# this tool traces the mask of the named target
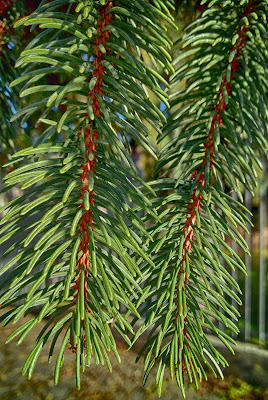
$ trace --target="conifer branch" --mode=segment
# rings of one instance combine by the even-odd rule
[[[156,6],[142,0],[131,2],[121,0],[116,2],[56,0],[43,2],[36,11],[20,20],[15,26],[39,26],[40,30],[18,59],[16,65],[23,68],[22,74],[12,85],[24,85],[19,92],[21,97],[42,93],[42,99],[31,103],[11,119],[36,120],[45,127],[33,147],[17,152],[5,166],[11,169],[5,178],[5,191],[18,184],[24,192],[0,210],[6,213],[1,222],[2,243],[11,241],[0,274],[4,276],[0,303],[10,307],[20,300],[22,304],[2,316],[4,324],[18,321],[37,307],[39,312],[28,324],[23,324],[10,335],[8,341],[18,337],[18,344],[44,317],[48,320],[22,370],[31,377],[39,355],[49,338],[53,338],[49,353],[50,360],[61,332],[65,333],[56,362],[55,379],[57,384],[66,346],[70,347],[76,355],[76,369],[77,387],[80,388],[80,373],[94,356],[96,363],[105,364],[111,369],[108,353],[112,350],[119,362],[120,360],[113,334],[115,328],[130,345],[129,332],[134,333],[128,319],[130,312],[139,317],[137,307],[143,300],[141,265],[145,262],[152,263],[147,253],[148,243],[152,239],[135,207],[158,219],[157,213],[144,189],[149,190],[151,197],[155,193],[138,175],[129,150],[128,139],[134,140],[155,156],[155,151],[148,138],[150,125],[160,133],[165,117],[149,98],[148,91],[165,101],[167,96],[157,80],[160,76],[163,85],[168,85],[159,73],[163,67],[173,71],[166,49],[172,45],[159,18],[173,21],[169,14],[163,15],[162,2],[158,1]],[[49,74],[64,74],[65,83],[48,84],[43,80]],[[59,121],[53,113],[55,107],[63,111]],[[155,69],[149,67],[145,53],[154,61]],[[120,312],[121,305],[126,307],[126,315]],[[59,133],[64,137],[64,141],[58,142]],[[16,235],[23,231],[24,235],[17,239]],[[12,170],[15,163],[19,166]]]
[[[113,14],[106,14],[114,5],[111,0],[107,5],[101,6],[96,28],[97,32],[96,38],[93,44],[94,52],[94,57],[92,74],[89,85],[94,81],[94,87],[89,91],[88,95],[92,102],[92,113],[91,118],[93,121],[86,127],[84,136],[86,153],[81,166],[82,171],[81,178],[83,185],[81,189],[80,197],[82,201],[80,208],[85,210],[79,223],[79,231],[82,237],[78,252],[81,255],[77,262],[77,275],[74,287],[76,293],[74,297],[76,305],[80,295],[80,288],[82,284],[83,295],[81,298],[87,313],[92,311],[88,307],[88,293],[86,280],[89,276],[90,264],[90,236],[89,229],[92,236],[94,231],[91,205],[94,205],[94,186],[95,168],[97,160],[97,143],[99,136],[94,120],[95,115],[100,119],[102,115],[100,104],[97,96],[102,97],[103,93],[102,87],[103,85],[103,77],[105,73],[105,67],[102,65],[105,58],[104,54],[108,54],[108,48],[105,46],[109,39],[111,33],[104,30],[113,21]],[[85,326],[83,323],[83,336],[86,337],[85,330]],[[77,346],[72,343],[72,335],[71,337],[71,344],[73,348]],[[90,115],[86,114],[84,118],[88,119]],[[86,339],[83,344],[86,348]],[[80,127],[80,135],[82,130]]]
[[[152,324],[152,330],[140,354],[145,353],[145,382],[155,363],[159,364],[155,380],[161,394],[164,371],[169,366],[171,378],[175,378],[185,397],[184,373],[196,384],[207,376],[201,361],[215,373],[222,375],[220,365],[225,366],[226,362],[205,334],[210,331],[217,335],[230,350],[234,341],[226,332],[219,329],[217,321],[225,325],[230,332],[238,333],[237,327],[233,322],[239,314],[230,303],[231,298],[241,304],[236,292],[242,293],[229,271],[235,268],[245,271],[244,263],[228,244],[228,237],[236,241],[244,251],[248,252],[247,245],[236,227],[240,225],[245,231],[246,209],[225,193],[224,185],[236,191],[242,200],[243,185],[252,191],[255,183],[254,161],[259,165],[266,143],[264,121],[267,117],[263,105],[267,94],[257,89],[266,85],[267,77],[265,70],[265,42],[267,34],[263,24],[263,17],[267,11],[267,3],[250,1],[242,6],[235,3],[209,2],[200,17],[188,27],[181,44],[182,52],[174,63],[178,67],[171,81],[171,115],[160,140],[166,140],[169,134],[173,138],[164,146],[157,167],[157,172],[162,174],[162,179],[154,182],[152,186],[159,190],[172,192],[157,205],[162,208],[162,224],[151,231],[155,238],[151,250],[156,268],[144,267],[144,273],[147,278],[145,285],[151,295],[157,298],[142,310],[146,320],[137,331],[135,340]],[[252,44],[256,47],[256,40],[260,45],[257,50],[258,62],[248,60],[248,52],[253,51]],[[250,104],[244,99],[251,89],[254,84],[254,99]],[[264,35],[256,34],[256,25]],[[263,81],[262,85],[257,84],[258,79]],[[166,178],[175,175],[175,180]]]

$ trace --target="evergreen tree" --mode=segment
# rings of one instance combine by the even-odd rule
[[[31,377],[39,355],[48,340],[52,338],[49,354],[51,360],[57,340],[61,341],[55,369],[55,380],[57,384],[67,346],[75,353],[77,385],[80,389],[80,373],[92,359],[111,368],[108,352],[112,351],[120,362],[113,331],[117,330],[130,347],[149,328],[149,335],[140,353],[144,354],[145,382],[153,366],[157,365],[156,381],[160,395],[166,366],[184,394],[184,376],[197,383],[207,376],[204,365],[222,377],[221,367],[227,362],[207,337],[207,331],[214,332],[231,351],[232,337],[218,328],[217,320],[236,334],[238,312],[231,304],[231,298],[240,304],[238,283],[231,276],[230,269],[245,270],[243,262],[228,244],[227,238],[234,239],[245,252],[249,251],[238,226],[246,230],[247,211],[243,205],[244,188],[254,191],[257,169],[267,148],[267,1],[242,0],[238,1],[201,1],[194,21],[187,26],[183,38],[173,44],[167,32],[177,27],[172,16],[176,5],[171,1],[43,0],[36,11],[18,21],[16,26],[31,26],[35,34],[17,60],[19,75],[10,86],[19,88],[20,97],[29,99],[26,106],[12,116],[12,120],[34,121],[43,128],[34,144],[13,154],[6,163],[5,192],[19,185],[22,194],[4,206],[0,242],[9,242],[5,263],[0,272],[2,276],[0,303],[12,307],[0,318],[5,325],[17,321],[37,308],[39,312],[9,335],[8,341],[16,338],[19,345],[40,321],[46,320],[22,371]],[[131,156],[130,139],[140,145],[156,159],[154,180],[147,183],[140,178]],[[157,131],[160,154],[150,138],[152,130]],[[155,98],[168,108],[168,117],[156,106]],[[180,53],[172,60],[173,49],[180,47]],[[238,202],[229,195],[234,190],[239,196]],[[136,329],[136,322],[142,318],[144,322]]]

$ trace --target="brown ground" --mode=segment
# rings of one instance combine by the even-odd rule
[[[17,347],[15,342],[4,344],[5,338],[14,330],[14,325],[1,328],[0,355],[0,400],[104,400],[154,400],[158,399],[156,387],[154,383],[153,376],[149,378],[146,386],[142,387],[142,363],[135,364],[136,355],[134,351],[127,352],[120,343],[122,364],[118,365],[112,357],[113,373],[109,372],[106,367],[93,364],[87,368],[82,377],[82,388],[79,393],[75,388],[74,354],[66,352],[64,369],[58,387],[53,384],[54,363],[48,364],[46,352],[44,348],[35,369],[33,379],[29,381],[21,375],[22,366],[34,343],[35,333],[29,335],[21,346]],[[193,400],[268,400],[268,393],[263,389],[259,389],[233,377],[229,378],[223,382],[211,378],[201,386],[197,393],[191,385],[187,390],[187,400]],[[183,399],[175,382],[171,382],[167,375],[164,384],[162,400]],[[34,332],[39,332],[40,328]]]

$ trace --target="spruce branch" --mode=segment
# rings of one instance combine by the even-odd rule
[[[53,355],[56,343],[64,333],[56,363],[54,380],[57,384],[67,346],[76,354],[76,387],[80,388],[80,373],[94,356],[96,363],[105,364],[111,369],[108,353],[112,351],[120,362],[113,333],[116,329],[129,345],[128,332],[134,333],[128,319],[130,312],[139,317],[137,307],[143,300],[144,294],[140,286],[142,280],[141,265],[146,262],[152,263],[147,253],[148,242],[152,240],[136,207],[158,220],[157,214],[149,198],[144,193],[146,188],[152,197],[155,193],[138,175],[130,154],[127,150],[130,137],[155,156],[155,150],[150,143],[148,124],[152,126],[160,133],[165,117],[151,101],[148,91],[165,100],[166,94],[159,84],[162,67],[174,71],[167,56],[166,48],[171,46],[162,20],[172,21],[171,17],[163,13],[163,2],[127,1],[89,1],[56,0],[42,2],[36,11],[20,20],[16,25],[39,27],[35,37],[21,54],[15,66],[23,68],[21,75],[12,85],[22,85],[19,96],[32,98],[32,102],[11,119],[35,120],[44,128],[34,145],[15,154],[6,165],[9,171],[5,178],[4,192],[18,184],[24,193],[2,208],[5,214],[1,221],[2,243],[9,241],[4,265],[0,271],[4,276],[0,301],[5,306],[15,306],[14,310],[6,312],[1,319],[5,324],[18,321],[33,310],[39,311],[35,317],[22,325],[9,336],[8,341],[16,338],[20,344],[33,327],[46,318],[47,322],[36,339],[36,343],[22,370],[31,377],[40,353],[51,337],[49,361]],[[62,73],[64,80],[47,83],[45,77]],[[148,65],[146,54],[154,61],[155,70]],[[58,121],[54,113],[55,108],[63,113]],[[127,308],[125,315],[120,312],[121,304]],[[35,95],[40,93],[42,97],[35,101]],[[161,85],[168,85],[161,77]],[[59,134],[66,139],[59,142]]]
[[[156,383],[161,394],[165,368],[169,367],[171,379],[175,378],[185,397],[184,381],[185,375],[198,386],[198,382],[207,377],[204,364],[216,375],[222,376],[221,367],[227,365],[226,361],[213,345],[206,333],[211,331],[232,351],[231,344],[236,344],[227,332],[239,333],[235,322],[240,313],[230,304],[232,299],[241,305],[237,292],[242,293],[230,273],[230,269],[237,268],[245,273],[244,261],[228,246],[228,237],[237,242],[244,251],[249,252],[246,243],[239,231],[238,226],[246,230],[247,212],[244,206],[225,192],[225,186],[236,191],[242,203],[244,186],[253,192],[256,179],[255,170],[268,146],[264,128],[267,121],[267,76],[265,44],[267,40],[264,15],[267,15],[267,2],[214,2],[206,2],[205,9],[198,19],[189,25],[181,44],[181,53],[174,62],[176,72],[171,80],[171,114],[159,141],[165,142],[156,170],[163,178],[152,183],[161,197],[161,192],[172,192],[161,200],[153,200],[156,207],[160,207],[162,224],[149,231],[155,239],[151,247],[155,267],[145,266],[143,272],[147,278],[144,284],[151,296],[157,298],[142,310],[145,320],[136,333],[135,340],[153,324],[148,338],[140,353],[145,355],[144,367],[145,371],[144,383],[155,364],[157,364]],[[226,326],[228,331],[218,329],[218,321]]]

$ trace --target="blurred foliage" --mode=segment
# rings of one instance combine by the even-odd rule
[[[0,165],[4,164],[8,158],[8,154],[12,154],[19,149],[27,146],[31,144],[29,133],[25,131],[19,123],[11,123],[10,119],[19,107],[18,89],[14,88],[10,88],[9,85],[13,80],[17,78],[19,73],[14,66],[22,48],[27,44],[32,34],[29,29],[19,29],[15,30],[13,27],[14,22],[18,19],[33,11],[41,1],[27,0],[2,0],[0,6],[0,125],[1,129],[0,144]],[[20,105],[22,107],[23,101]]]
[[[250,384],[244,381],[233,376],[228,376],[223,380],[219,381],[214,378],[210,377],[207,382],[202,382],[197,393],[205,398],[208,396],[214,395],[223,400],[268,400],[268,389]],[[192,385],[192,391],[194,388]]]

